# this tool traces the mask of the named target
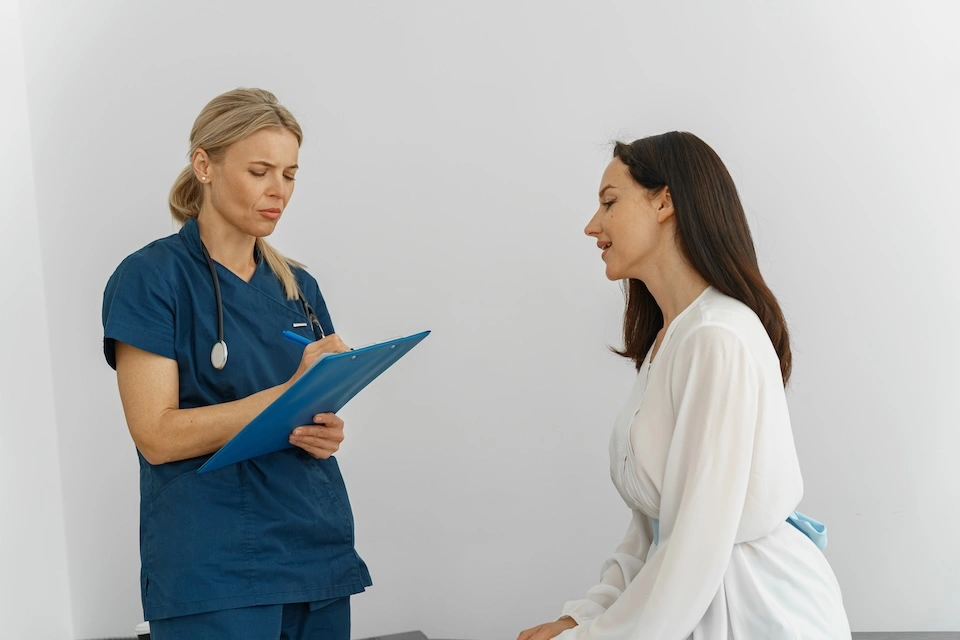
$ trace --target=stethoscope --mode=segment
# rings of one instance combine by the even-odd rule
[[[223,309],[219,280],[214,263],[208,251],[201,241],[201,247],[209,268],[213,283],[217,307],[218,329],[218,341],[211,350],[211,364],[217,370],[222,370],[225,366],[228,356],[228,351],[224,336]],[[317,340],[324,338],[325,334],[317,316],[312,308],[298,288],[298,295],[308,321],[313,329],[314,335]]]

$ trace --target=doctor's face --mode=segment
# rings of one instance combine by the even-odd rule
[[[658,263],[671,244],[667,241],[675,230],[672,202],[667,187],[655,196],[633,179],[627,166],[618,158],[614,158],[607,167],[601,179],[598,209],[585,228],[585,233],[595,239],[605,265],[606,276],[611,280],[633,278],[645,281],[657,268]]]
[[[206,196],[203,209],[244,234],[262,238],[272,233],[293,193],[295,175],[297,171],[299,147],[296,136],[288,130],[262,129],[227,148],[221,162],[210,162]]]

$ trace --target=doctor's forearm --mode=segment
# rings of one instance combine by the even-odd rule
[[[124,412],[132,439],[144,458],[153,465],[183,460],[208,454],[217,450],[281,394],[292,383],[288,382],[264,390],[239,400],[190,409],[180,409],[178,366],[176,361],[131,346],[121,342],[116,342],[116,360],[118,384]]]
[[[138,448],[151,465],[178,461],[213,453],[219,449],[284,391],[286,385],[279,385],[239,400],[203,407],[187,409],[171,409],[161,414],[156,427],[137,442]]]

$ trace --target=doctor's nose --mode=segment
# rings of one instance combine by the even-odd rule
[[[277,177],[273,177],[268,181],[266,195],[273,197],[283,198],[286,192],[284,183],[284,179],[281,175]]]

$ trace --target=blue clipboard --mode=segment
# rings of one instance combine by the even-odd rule
[[[291,430],[297,426],[313,423],[313,416],[318,413],[335,413],[365,387],[423,340],[431,331],[419,333],[342,353],[327,355],[317,361],[285,392],[267,407],[201,466],[197,472],[204,473],[261,455],[293,447],[288,440]]]

